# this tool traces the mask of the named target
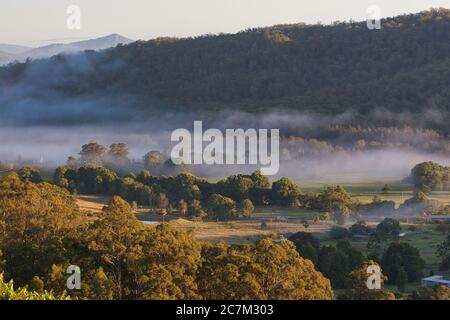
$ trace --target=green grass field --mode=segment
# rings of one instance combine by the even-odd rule
[[[292,208],[270,207],[257,207],[251,219],[242,219],[224,222],[207,220],[203,221],[191,221],[177,214],[167,215],[165,220],[180,230],[189,231],[193,231],[197,239],[215,242],[220,241],[224,241],[231,244],[243,244],[252,243],[257,240],[266,237],[274,235],[283,235],[287,236],[293,233],[301,231],[308,231],[316,233],[324,232],[330,228],[330,222],[322,222],[312,225],[307,229],[301,224],[305,219],[311,220],[320,213],[309,210]],[[161,221],[161,217],[156,214],[145,209],[141,209],[137,214],[138,219],[145,221]],[[86,207],[93,207],[96,205],[87,205],[85,197],[82,204]],[[265,229],[261,225],[264,221],[268,225]]]
[[[370,203],[375,195],[379,196],[383,200],[394,201],[397,206],[413,196],[413,186],[409,184],[405,184],[400,181],[387,178],[383,180],[360,179],[346,180],[343,178],[336,178],[336,180],[330,180],[326,179],[318,181],[297,181],[300,185],[303,192],[319,192],[328,185],[341,185],[351,194],[353,198],[363,203]],[[445,204],[450,205],[450,191],[444,192],[434,191],[429,196],[430,199],[441,201]],[[388,193],[382,193],[381,190],[387,183],[390,189]]]

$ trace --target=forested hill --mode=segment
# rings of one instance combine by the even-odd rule
[[[38,69],[45,73],[42,79],[47,79],[55,74],[59,77],[57,81],[44,80],[40,85],[45,85],[71,96],[89,96],[101,93],[124,93],[136,96],[144,108],[169,110],[168,105],[173,109],[192,110],[223,109],[252,111],[270,108],[288,108],[302,111],[311,110],[321,113],[337,114],[350,109],[363,116],[376,109],[413,113],[429,110],[445,113],[437,118],[447,117],[450,107],[450,10],[440,9],[383,20],[381,30],[369,30],[365,23],[336,23],[330,26],[295,24],[248,30],[235,34],[211,35],[185,39],[161,38],[145,42],[140,41],[124,46],[120,46],[102,53],[86,52],[84,62],[89,66],[75,67],[70,57],[53,57],[49,67]],[[26,78],[28,69],[34,64],[45,63],[38,61],[30,64],[10,66],[1,70],[1,86],[13,86]],[[156,108],[155,100],[160,102]]]

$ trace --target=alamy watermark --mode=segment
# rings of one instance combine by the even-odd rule
[[[81,28],[81,8],[77,5],[71,5],[67,7],[66,12],[69,16],[66,21],[66,25],[69,30],[80,30]]]
[[[247,164],[252,165],[261,165],[261,172],[265,175],[274,175],[278,173],[279,169],[279,129],[270,129],[270,135],[268,129],[226,129],[224,134],[220,129],[211,128],[203,132],[203,125],[202,121],[194,121],[194,130],[192,135],[188,129],[176,129],[171,136],[171,142],[180,142],[172,148],[171,155],[171,159],[174,164],[196,164],[219,165],[243,165]]]
[[[367,28],[370,30],[380,30],[381,28],[381,8],[377,5],[372,5],[367,8],[367,13],[370,17],[371,18],[367,19]]]
[[[368,289],[371,290],[377,290],[381,289],[381,275],[382,275],[380,266],[376,265],[369,265],[366,271],[369,276],[368,277],[366,283]]]
[[[66,285],[68,290],[80,290],[81,288],[81,270],[79,266],[74,265],[70,265],[65,272],[69,275],[67,279]]]

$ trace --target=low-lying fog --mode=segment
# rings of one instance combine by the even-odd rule
[[[208,114],[191,112],[189,108],[176,107],[177,112],[170,112],[168,108],[162,108],[160,100],[158,107],[137,102],[138,98],[125,93],[101,94],[86,96],[66,96],[57,89],[63,83],[70,82],[71,77],[66,77],[68,70],[75,76],[92,70],[93,64],[84,53],[67,58],[67,64],[55,64],[50,60],[43,60],[32,63],[24,77],[19,81],[0,85],[0,161],[15,162],[19,159],[54,166],[64,164],[68,156],[77,156],[83,144],[94,141],[106,146],[120,142],[128,144],[131,159],[140,160],[148,151],[155,150],[166,152],[170,146],[170,136],[173,129],[184,128],[192,130],[194,120],[204,120],[204,129],[211,128],[227,129],[248,128],[280,129],[282,136],[295,136],[294,143],[288,142],[281,149],[289,147],[289,157],[282,151],[281,156],[290,160],[281,161],[279,175],[313,179],[329,176],[354,176],[404,178],[414,165],[422,161],[434,160],[444,165],[450,165],[450,143],[448,135],[448,126],[450,111],[438,111],[431,103],[422,114],[393,114],[380,107],[365,115],[357,115],[351,110],[336,114],[320,115],[309,112],[284,111],[276,109],[257,115],[234,110],[227,110]],[[217,177],[244,171],[252,171],[260,167],[219,166],[213,167],[203,166],[194,170],[197,174]],[[367,129],[345,127],[360,123],[361,119],[373,128]],[[413,129],[413,128],[445,128],[439,132]],[[379,130],[374,127],[388,127]],[[115,62],[109,67],[114,69]]]

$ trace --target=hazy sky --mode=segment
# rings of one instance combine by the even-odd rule
[[[337,20],[367,20],[367,8],[371,5],[377,5],[381,8],[383,17],[420,11],[434,7],[443,7],[450,8],[450,0],[125,0],[0,0],[0,43],[10,43],[36,46],[48,44],[52,42],[66,42],[118,33],[133,39],[148,39],[160,36],[188,36],[208,33],[235,32],[251,27],[267,26],[272,24],[302,22],[313,23],[320,21],[327,23]],[[68,15],[66,11],[68,6],[74,4],[81,8],[81,30],[69,30],[66,25]]]

